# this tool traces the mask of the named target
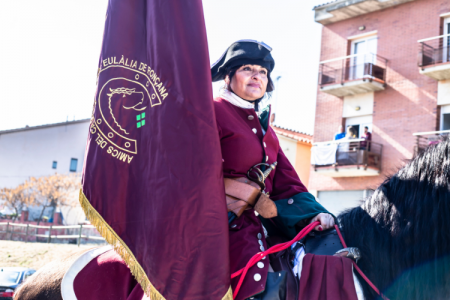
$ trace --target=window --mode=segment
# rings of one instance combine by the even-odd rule
[[[57,167],[57,161],[53,161],[52,166],[53,169],[56,169]]]
[[[361,39],[353,40],[351,44],[351,55],[356,55],[352,60],[350,70],[350,80],[362,78],[366,75],[371,75],[367,74],[368,64],[376,64],[377,42],[377,36],[370,36]]]
[[[450,33],[450,18],[445,18],[444,21],[443,35],[448,35],[443,37],[443,62],[449,62],[450,60],[450,36],[448,36]]]
[[[77,171],[77,167],[78,159],[74,158],[72,158],[70,164],[70,172],[75,172]]]
[[[442,130],[449,130],[450,128],[450,114],[443,114],[443,119],[442,124],[443,122]]]
[[[449,130],[450,128],[450,105],[444,105],[442,106],[441,106],[440,125],[440,130]]]
[[[29,277],[35,273],[35,271],[28,271],[28,272],[24,274],[24,278],[23,281],[27,280]]]
[[[366,116],[354,117],[346,118],[345,122],[347,131],[347,127],[351,126],[356,130],[357,134],[357,138],[361,138],[361,137],[364,133],[364,127],[367,126],[370,133],[372,133],[372,122],[373,118],[374,117],[371,115]]]

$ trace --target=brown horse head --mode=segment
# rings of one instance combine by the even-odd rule
[[[61,283],[64,276],[75,260],[87,251],[92,249],[85,249],[72,253],[60,260],[57,260],[47,264],[31,276],[16,290],[14,298],[16,300],[63,300],[61,293]]]

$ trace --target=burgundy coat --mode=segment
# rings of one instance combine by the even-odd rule
[[[246,109],[236,106],[221,98],[216,98],[214,102],[217,124],[221,145],[223,161],[223,173],[225,178],[246,177],[247,171],[256,164],[263,162],[270,164],[276,161],[277,167],[266,180],[266,191],[277,205],[279,216],[271,220],[282,231],[286,231],[288,226],[293,232],[296,223],[326,210],[317,203],[300,180],[297,174],[280,147],[278,139],[273,129],[269,126],[270,110],[266,113],[262,123],[267,130],[264,136],[261,123],[254,109]],[[267,247],[260,217],[256,217],[253,208],[244,212],[242,216],[231,223],[229,229],[231,274],[244,267],[251,257]],[[267,277],[269,263],[267,257],[263,263],[252,267],[247,274],[236,300],[245,299],[264,291]],[[239,277],[232,279],[232,289],[236,287]],[[285,234],[290,237],[295,233]]]

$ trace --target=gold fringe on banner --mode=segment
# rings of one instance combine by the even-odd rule
[[[86,216],[90,221],[92,225],[94,225],[98,231],[121,257],[129,267],[131,272],[141,286],[147,296],[152,300],[166,300],[156,289],[150,282],[145,272],[129,248],[123,241],[114,231],[97,211],[92,206],[80,188],[79,201]],[[232,291],[231,286],[222,300],[233,300]]]
[[[147,296],[152,300],[166,300],[155,288],[150,282],[145,272],[131,251],[119,236],[114,231],[97,211],[92,206],[80,188],[80,193],[79,200],[86,216],[98,231],[121,257],[129,267],[131,272],[141,286]]]
[[[230,286],[228,291],[224,297],[223,296],[222,300],[233,300],[233,296],[231,286]]]

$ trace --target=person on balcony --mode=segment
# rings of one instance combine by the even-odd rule
[[[359,144],[358,142],[352,142],[350,141],[357,138],[357,133],[356,129],[352,126],[348,126],[345,137],[339,140],[339,144],[337,150],[336,156],[336,160],[337,164],[342,165],[351,165],[355,164],[355,152],[358,148]]]
[[[357,134],[356,129],[352,126],[348,126],[345,135],[345,137],[340,139],[340,142],[338,146],[338,156],[341,155],[347,155],[348,151],[356,147],[355,143],[351,143],[347,140],[355,139],[357,138]]]
[[[353,126],[349,126],[348,125],[347,130],[345,137],[347,139],[355,139],[357,138],[357,134],[356,130]]]
[[[344,138],[346,134],[345,133],[343,129],[343,127],[341,124],[338,129],[338,132],[335,134],[334,139],[334,140],[338,140]]]
[[[369,130],[367,125],[366,127],[365,125],[364,130],[364,135],[363,133],[362,137],[365,141],[360,142],[361,150],[369,150],[370,152],[370,146],[371,136],[372,136],[370,132],[367,130]]]

